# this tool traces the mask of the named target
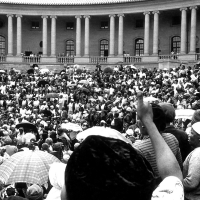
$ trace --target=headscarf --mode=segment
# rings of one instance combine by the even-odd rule
[[[153,171],[147,160],[136,150],[129,144],[128,144],[123,141],[116,139],[99,136],[89,136],[75,149],[68,162],[65,174],[65,183],[67,195],[69,199],[78,200],[109,200],[128,199],[133,198],[139,200],[143,200],[150,199],[152,193],[154,189],[154,180],[155,182]]]

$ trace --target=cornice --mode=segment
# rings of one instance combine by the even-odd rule
[[[106,15],[110,15],[123,12],[124,15],[129,14],[149,12],[157,11],[176,10],[174,9],[180,10],[180,8],[189,8],[195,6],[200,6],[200,0],[147,0],[145,1],[141,1],[131,2],[116,4],[85,5],[81,6],[75,5],[77,6],[52,6],[54,5],[49,6],[45,5],[46,6],[39,5],[41,6],[33,5],[20,5],[4,4],[0,3],[1,14],[17,14],[34,16],[45,15],[52,16],[50,15],[62,16],[91,15],[89,16]]]

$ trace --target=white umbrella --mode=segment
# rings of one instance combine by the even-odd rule
[[[40,69],[40,73],[42,74],[51,72],[48,70],[50,69]]]
[[[124,68],[126,68],[137,69],[134,65],[125,65]]]
[[[82,131],[81,125],[80,127],[78,124],[77,124],[69,122],[70,123],[65,123],[61,124],[61,129],[71,130],[77,132],[78,131]]]
[[[88,129],[87,129],[84,131],[77,134],[76,139],[79,141],[81,141],[87,138],[88,136],[93,135],[97,135],[110,138],[118,139],[131,144],[131,141],[130,141],[119,132],[116,130],[111,128],[105,127],[96,126]]]
[[[195,110],[189,109],[177,109],[179,110],[175,110],[176,116],[175,118],[178,119],[182,118],[185,119],[192,119],[193,113],[194,115]]]
[[[144,101],[149,102],[160,101],[158,98],[152,97],[146,97],[145,96]]]

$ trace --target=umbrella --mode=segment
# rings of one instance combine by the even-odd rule
[[[61,124],[61,129],[71,130],[76,132],[77,131],[82,131],[81,125],[80,127],[78,124],[77,124],[69,122],[70,123],[65,123]]]
[[[81,80],[80,79],[79,84],[83,84],[88,85],[90,83],[86,80]]]
[[[93,135],[97,135],[105,137],[113,138],[121,140],[127,143],[130,143],[131,145],[131,141],[130,141],[121,134],[121,133],[114,129],[106,127],[94,126],[96,127],[94,127],[87,129],[84,131],[77,134],[76,139],[79,141],[81,141],[87,138],[88,136]]]
[[[5,70],[0,70],[0,73],[6,73]]]
[[[59,96],[59,94],[57,93],[48,93],[47,95],[46,93],[46,98],[58,98]]]
[[[134,65],[125,65],[124,68],[126,68],[137,69]]]
[[[38,87],[42,87],[43,85],[43,87],[47,84],[49,84],[49,82],[45,80],[40,80],[38,83]]]
[[[195,110],[189,109],[178,109],[180,110],[175,110],[176,116],[175,118],[178,119],[182,118],[187,119],[192,119],[193,113],[194,115]]]
[[[16,125],[16,128],[20,129],[19,128],[21,127],[25,129],[27,129],[32,130],[37,132],[38,131],[36,125],[33,124],[29,122],[24,120],[25,121],[23,121],[20,123]]]
[[[158,98],[153,97],[148,97],[144,98],[144,102],[145,101],[149,102],[160,101]]]
[[[47,183],[48,181],[48,173],[50,168],[50,164],[52,164],[55,162],[60,162],[56,157],[48,153],[42,151],[36,150],[38,151],[34,151],[28,150],[30,151],[24,151],[16,153],[8,159],[1,165],[0,166],[0,178],[4,180],[6,184],[12,184],[18,182],[23,182],[27,183],[43,185]]]
[[[82,92],[86,94],[89,94],[90,93],[89,89],[82,87],[83,88],[79,88],[78,91],[78,92]]]
[[[48,70],[50,69],[40,69],[40,73],[43,74],[51,72]]]
[[[27,73],[30,74],[34,74],[34,69],[31,69],[27,70]]]

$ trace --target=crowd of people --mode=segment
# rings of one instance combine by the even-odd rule
[[[152,119],[155,126],[153,130],[159,131],[170,148],[177,163],[175,165],[178,172],[175,176],[182,181],[185,195],[188,200],[196,200],[200,198],[200,178],[198,174],[200,156],[198,152],[199,142],[195,139],[200,137],[200,100],[199,65],[193,67],[182,65],[176,68],[162,69],[150,69],[142,68],[138,69],[132,65],[126,65],[120,64],[112,68],[107,67],[103,71],[98,63],[95,70],[91,71],[84,67],[79,69],[77,66],[68,66],[59,73],[55,73],[51,72],[41,73],[39,67],[35,66],[26,73],[20,73],[14,69],[7,71],[1,70],[0,79],[0,154],[0,164],[6,162],[11,156],[19,151],[32,150],[41,150],[54,155],[66,165],[70,159],[72,163],[77,161],[73,152],[78,152],[77,158],[81,155],[87,160],[86,155],[79,152],[81,148],[84,149],[85,143],[77,139],[77,135],[81,132],[96,126],[115,129],[125,138],[130,142],[131,146],[138,150],[147,163],[146,165],[151,172],[148,173],[149,180],[141,177],[141,186],[143,181],[151,181],[155,178],[155,186],[159,185],[165,177],[162,167],[158,160],[161,155],[157,153],[149,124],[143,118],[144,113],[138,115],[138,91],[142,92],[144,100],[151,102],[153,115]],[[175,109],[191,109],[196,110],[192,119],[175,120]],[[42,198],[53,199],[47,195],[49,190],[34,184],[26,192],[22,197],[27,198],[30,191],[37,191],[39,196],[36,199],[40,200]],[[6,186],[1,179],[1,198],[3,199],[18,193],[13,189],[10,195],[4,192],[12,186]],[[100,144],[100,150],[105,144],[102,138],[97,137],[94,141],[86,140],[94,151],[96,151],[95,142]],[[68,130],[63,127],[68,124],[75,124],[80,127],[78,130]],[[100,193],[96,189],[95,199],[105,198]],[[92,184],[97,184],[99,189],[103,183],[97,183],[87,179]],[[76,194],[72,194],[71,200],[80,199],[80,196],[75,198]],[[154,191],[153,187],[145,186],[151,191],[148,195]],[[79,196],[83,191],[75,187]],[[113,144],[113,141],[106,141],[108,146]],[[67,170],[66,175],[72,178],[69,174],[71,170]],[[115,151],[122,151],[129,147],[124,147],[125,149],[118,149]],[[161,164],[164,166],[168,158]],[[179,169],[184,173],[180,176]],[[186,128],[191,130],[186,134]],[[106,195],[111,199],[111,193]],[[123,189],[128,186],[123,184]],[[118,195],[123,199],[119,191]],[[195,138],[190,136],[196,134]],[[85,188],[81,183],[79,186]],[[149,199],[149,196],[142,198]],[[79,177],[73,177],[74,180]],[[116,143],[116,145],[124,145]],[[90,164],[90,160],[86,161]],[[69,182],[65,182],[66,186]],[[141,196],[137,199],[142,199]],[[141,190],[142,193],[146,191]],[[126,197],[128,198],[129,192]]]

